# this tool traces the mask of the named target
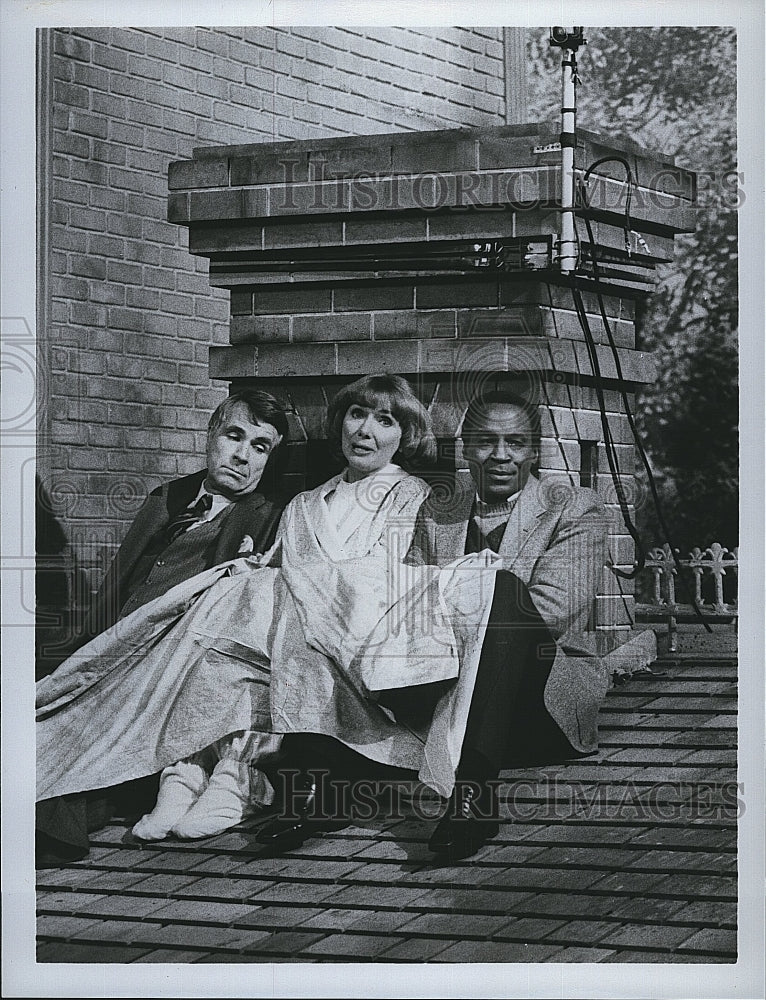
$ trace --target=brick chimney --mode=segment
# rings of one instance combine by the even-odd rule
[[[422,470],[427,480],[451,475],[462,463],[457,434],[466,400],[479,385],[506,383],[542,404],[542,476],[591,486],[602,494],[610,514],[610,558],[617,567],[630,568],[635,550],[623,522],[605,456],[594,369],[575,308],[572,284],[556,267],[561,179],[558,126],[545,123],[477,129],[361,136],[198,149],[192,159],[170,164],[169,220],[189,227],[189,252],[209,258],[209,283],[231,289],[230,346],[210,348],[210,375],[237,388],[255,384],[284,397],[292,409],[293,434],[284,479],[293,492],[318,484],[335,471],[325,445],[323,420],[328,401],[341,385],[368,372],[395,372],[409,378],[432,415],[440,446],[437,471]],[[657,264],[672,260],[674,235],[694,229],[695,176],[626,139],[608,141],[580,130],[575,160],[579,172],[601,157],[618,155],[629,162],[635,183],[628,203],[624,164],[613,161],[600,164],[588,183],[592,241],[579,210],[577,224],[581,254],[576,280],[594,339],[611,435],[616,445],[622,482],[630,502],[635,498],[634,447],[621,394],[625,392],[632,408],[637,388],[655,378],[652,358],[635,346],[635,309],[651,292]],[[601,649],[635,667],[653,659],[653,633],[633,634],[633,586],[606,569],[593,616]],[[614,359],[595,291],[599,289],[618,351]],[[600,280],[594,283],[594,254]]]

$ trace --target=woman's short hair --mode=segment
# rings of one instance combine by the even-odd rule
[[[430,415],[415,394],[407,380],[398,375],[380,374],[365,376],[345,386],[338,392],[329,405],[327,420],[327,435],[330,446],[337,457],[342,456],[341,445],[342,426],[345,415],[351,406],[356,405],[387,410],[399,423],[402,433],[399,447],[393,459],[398,464],[412,467],[433,462],[436,455],[436,440],[433,433]]]
[[[233,410],[240,404],[245,407],[252,422],[267,423],[273,426],[282,438],[286,438],[288,434],[288,427],[284,404],[273,395],[263,390],[249,389],[244,389],[233,393],[222,402],[213,413],[208,423],[208,433],[213,434],[230,419]]]

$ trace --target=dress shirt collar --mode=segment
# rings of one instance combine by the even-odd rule
[[[228,498],[218,493],[214,493],[206,487],[206,479],[204,479],[197,494],[193,501],[187,506],[192,507],[200,498],[206,494],[212,498],[212,504],[210,509],[206,511],[200,521],[203,522],[212,520],[220,513],[236,501]]]

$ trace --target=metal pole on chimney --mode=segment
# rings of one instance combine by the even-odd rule
[[[559,248],[559,264],[561,272],[569,274],[575,271],[578,261],[578,245],[575,221],[575,169],[576,129],[576,85],[578,81],[576,59],[576,52],[580,45],[586,44],[583,34],[583,27],[566,28],[557,26],[550,29],[549,44],[562,48],[562,95],[560,144],[561,148],[561,234]]]

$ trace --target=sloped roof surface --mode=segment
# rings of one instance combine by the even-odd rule
[[[571,765],[502,774],[503,824],[499,835],[472,859],[449,866],[435,866],[426,844],[432,824],[413,818],[411,804],[396,818],[378,819],[317,837],[283,857],[263,857],[247,828],[199,842],[171,841],[142,847],[130,839],[128,825],[117,821],[96,835],[89,859],[38,874],[38,962],[46,962],[588,962],[735,962],[737,953],[736,666],[732,657],[666,660],[610,691],[601,715],[602,749],[598,756]]]

